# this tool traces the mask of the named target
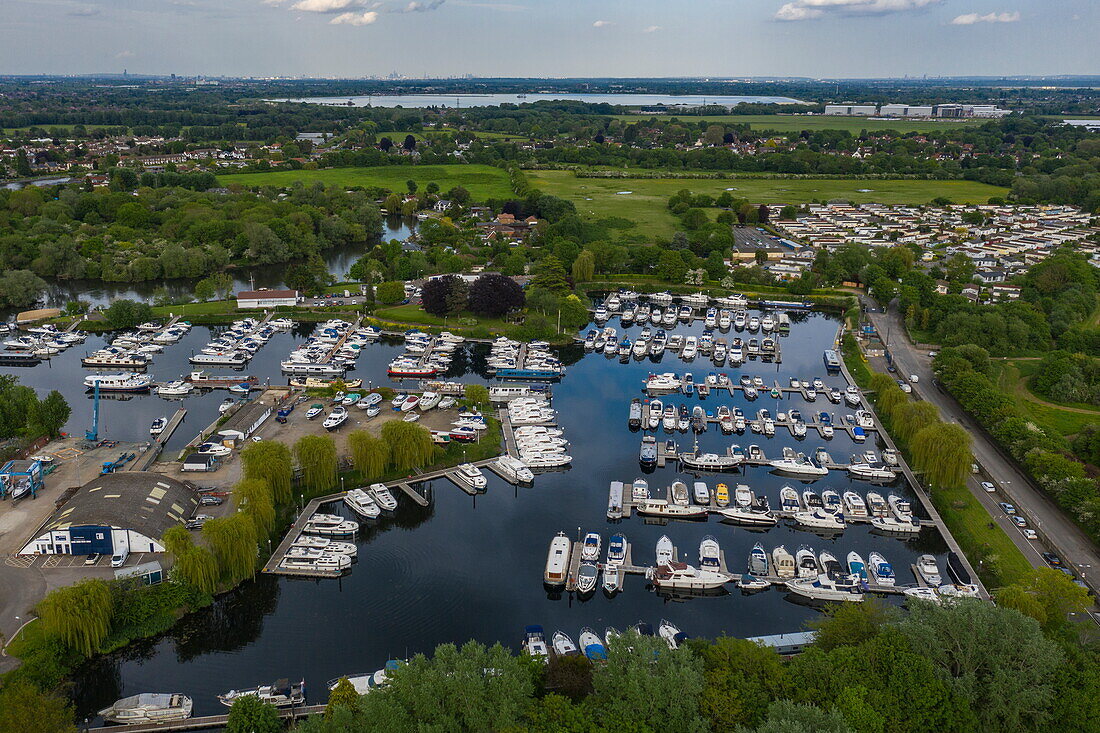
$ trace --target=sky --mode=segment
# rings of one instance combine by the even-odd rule
[[[815,78],[962,75],[1100,74],[1100,3],[1096,0],[603,0],[0,0],[0,74],[173,73],[181,75],[362,77],[395,74],[412,77],[487,76],[559,77],[800,76]]]

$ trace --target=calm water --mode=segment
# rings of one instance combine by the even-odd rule
[[[140,282],[134,283],[49,279],[43,307],[63,307],[67,301],[79,299],[95,305],[108,305],[111,301],[124,298],[150,302],[159,288],[164,288],[173,300],[192,295],[196,281],[188,279]],[[258,288],[281,288],[287,264],[274,264],[229,270],[234,277],[233,290],[237,291]],[[321,253],[330,273],[344,281],[351,266],[376,243],[372,241],[325,250]],[[398,216],[384,217],[381,240],[388,241],[392,239],[404,240],[415,231],[415,220]]]
[[[313,703],[325,700],[324,681],[340,675],[378,669],[386,659],[430,651],[439,643],[471,639],[517,646],[525,624],[541,623],[549,634],[560,627],[575,638],[582,626],[623,628],[642,619],[655,625],[665,617],[692,635],[756,635],[796,631],[818,611],[789,601],[777,590],[675,601],[656,596],[639,576],[627,576],[624,590],[611,600],[599,592],[586,601],[544,590],[542,576],[548,543],[556,532],[600,531],[606,540],[615,530],[628,536],[636,564],[652,564],[657,537],[667,532],[687,561],[694,563],[702,536],[712,534],[721,542],[731,571],[741,571],[753,544],[761,540],[769,551],[781,542],[793,553],[802,545],[829,550],[842,561],[852,548],[864,555],[877,548],[892,562],[901,583],[913,582],[909,567],[918,555],[930,551],[944,560],[945,549],[939,535],[928,529],[914,542],[872,535],[866,526],[851,526],[839,538],[827,539],[783,526],[762,533],[713,522],[649,524],[638,516],[610,527],[605,517],[609,481],[631,481],[640,474],[637,458],[640,434],[630,432],[625,421],[630,398],[641,395],[642,379],[651,371],[693,371],[699,380],[714,367],[703,359],[688,367],[675,357],[626,364],[573,347],[562,351],[569,371],[554,389],[554,403],[574,457],[571,470],[538,476],[533,487],[515,488],[489,472],[488,492],[472,499],[447,481],[434,482],[434,504],[422,509],[401,495],[397,515],[364,526],[359,537],[359,560],[350,575],[336,582],[260,577],[185,620],[169,633],[92,664],[77,677],[76,698],[80,711],[93,711],[122,696],[144,691],[180,691],[195,698],[195,715],[220,712],[215,694],[283,677],[306,677]],[[783,364],[747,363],[741,370],[771,380],[822,376],[829,385],[842,385],[843,377],[825,377],[821,355],[832,343],[838,322],[823,314],[797,314],[790,335],[783,338]],[[105,431],[125,439],[141,439],[152,416],[169,413],[174,407],[154,395],[105,403]],[[72,430],[84,429],[90,418],[90,402],[80,400],[78,354],[71,351],[52,365],[18,372],[26,383],[60,387],[76,404]],[[722,404],[739,405],[751,416],[757,409],[848,412],[820,398],[817,403],[761,398],[752,405],[740,397],[711,395],[703,403],[709,412]],[[760,444],[770,456],[779,456],[782,446],[799,443],[784,429],[771,440],[758,435],[724,436],[712,428],[699,441],[703,449],[722,450],[731,442]],[[772,475],[763,468],[748,468],[745,474],[706,478],[709,484],[745,482],[778,505],[778,489],[787,482],[801,490],[799,482]],[[280,380],[277,362],[303,334],[284,334],[273,339],[255,358],[247,372]],[[222,395],[188,398],[189,417],[171,445],[181,445],[214,416]],[[353,376],[386,382],[385,365],[401,346],[382,343],[365,351]],[[195,328],[187,341],[171,347],[156,361],[155,375],[177,376],[190,349],[207,338],[206,329]],[[482,380],[483,345],[456,360],[452,376],[469,369],[464,381]],[[813,485],[818,493],[830,485],[842,492],[853,482],[865,493],[870,487],[836,472]],[[670,466],[645,477],[660,492],[676,478],[694,479]],[[839,432],[827,447],[840,460],[857,447]],[[813,433],[797,446],[808,453],[824,442]],[[679,332],[702,332],[700,326],[677,326]],[[690,445],[690,434],[676,434],[681,445]],[[670,399],[694,404],[698,397]]]
[[[423,108],[430,107],[481,107],[563,100],[626,106],[684,105],[695,106],[706,104],[733,106],[742,103],[800,104],[800,100],[786,97],[764,96],[682,95],[612,93],[532,93],[524,95],[495,93],[480,95],[442,95],[424,94],[402,95],[371,95],[347,97],[318,97],[276,100],[282,101],[337,105],[345,105],[349,102],[354,106]]]

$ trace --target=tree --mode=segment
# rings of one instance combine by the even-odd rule
[[[529,289],[536,288],[543,289],[555,294],[560,295],[567,293],[570,288],[566,279],[564,267],[559,259],[553,255],[547,255],[537,265],[534,269],[534,274],[528,286]]]
[[[110,589],[102,579],[92,578],[83,580],[73,585],[59,588],[46,595],[37,605],[37,612],[47,630],[59,636],[68,646],[86,656],[92,655],[109,633],[113,607]]]
[[[73,722],[75,714],[71,706],[64,699],[57,695],[41,691],[28,682],[20,680],[10,680],[0,691],[0,731],[7,733],[19,733],[33,731],[37,733],[76,733],[77,729]]]
[[[359,701],[360,696],[352,684],[346,677],[342,677],[330,693],[324,714],[326,718],[331,717],[337,708],[343,707],[355,709]]]
[[[916,433],[928,425],[939,422],[938,410],[932,403],[921,401],[908,401],[898,404],[890,414],[891,430],[897,439],[906,443],[912,440]]]
[[[937,422],[923,428],[913,437],[912,450],[914,466],[925,473],[925,477],[931,485],[947,488],[955,488],[963,486],[973,460],[970,450],[971,438],[968,432],[958,424]]]
[[[420,425],[398,421],[391,421],[383,425],[381,432],[382,440],[388,444],[393,465],[399,472],[422,466],[429,462],[435,451],[435,447],[429,430]]]
[[[294,455],[302,472],[302,483],[305,488],[312,491],[326,490],[334,487],[337,479],[337,454],[334,440],[329,436],[307,435],[298,439],[294,446]]]
[[[288,267],[284,276],[284,283],[288,288],[305,293],[317,293],[333,282],[334,278],[329,271],[324,261],[319,255],[314,254],[305,263],[297,263]]]
[[[290,503],[292,496],[293,463],[290,448],[279,441],[262,441],[251,444],[241,451],[240,455],[242,463],[243,474],[246,479],[261,480],[269,486],[276,505]]]
[[[262,701],[257,696],[247,695],[239,697],[233,702],[226,720],[225,733],[283,733],[285,727],[275,707]]]
[[[877,599],[869,599],[865,602],[857,604],[849,603],[834,604],[827,606],[823,616],[810,622],[809,626],[816,632],[815,641],[815,648],[825,652],[843,646],[856,646],[878,634],[886,625],[897,621],[898,615],[896,609],[883,603]]]
[[[544,684],[546,688],[575,702],[581,701],[592,693],[593,666],[586,657],[578,656],[555,656],[548,661]]]
[[[258,537],[255,523],[247,514],[237,512],[226,517],[220,517],[206,521],[202,527],[201,534],[217,561],[221,577],[232,583],[252,576],[255,571],[258,552]]]
[[[421,304],[426,313],[442,317],[458,312],[452,309],[456,299],[452,294],[460,288],[459,282],[465,287],[464,281],[456,275],[445,275],[424,282],[421,293]]]
[[[768,259],[768,254],[765,250],[761,249],[757,249],[754,253],[754,261],[758,266],[762,266],[767,263]]]
[[[608,651],[608,658],[593,675],[593,695],[588,699],[600,713],[599,718],[610,722],[610,728],[617,730],[651,730],[654,721],[660,721],[660,729],[674,731],[707,731],[708,726],[700,711],[699,698],[704,689],[703,662],[688,648],[670,651],[662,638],[632,634],[613,641]]]
[[[200,280],[195,284],[193,293],[196,300],[203,302],[209,301],[216,294],[216,288],[211,278],[207,277]]]
[[[348,435],[348,447],[355,469],[361,473],[366,480],[373,480],[382,474],[389,461],[390,453],[388,444],[367,432],[362,430],[355,430]]]
[[[405,298],[405,292],[403,283],[399,281],[389,281],[378,284],[375,289],[375,294],[379,303],[386,305],[390,305],[402,302]]]
[[[703,659],[705,686],[700,702],[702,711],[711,722],[712,730],[729,730],[739,725],[755,725],[764,721],[766,709],[759,703],[763,700],[787,698],[792,692],[790,677],[779,656],[774,649],[746,640],[722,636],[712,641],[690,641],[691,649]]]
[[[670,250],[662,250],[656,270],[657,277],[665,281],[678,284],[682,284],[687,271],[687,267],[678,253]]]
[[[1037,620],[1045,630],[1054,631],[1065,628],[1070,623],[1070,614],[1083,614],[1092,603],[1088,590],[1077,585],[1070,576],[1051,568],[1037,568],[1021,584],[1008,586],[998,590],[996,596],[998,605],[1016,609]]]
[[[34,411],[31,417],[31,423],[44,434],[51,438],[59,435],[71,415],[71,409],[64,397],[56,390],[52,390],[44,399],[36,403]]]
[[[946,679],[977,719],[977,729],[996,730],[1042,730],[1055,702],[1052,685],[1055,670],[1062,661],[1062,654],[1054,643],[1044,637],[1036,621],[1012,609],[1005,609],[974,599],[961,599],[944,607],[925,602],[911,607],[907,618],[897,626],[902,634]]]
[[[232,494],[234,504],[238,511],[246,515],[252,520],[257,538],[269,535],[274,527],[276,512],[275,503],[272,489],[266,481],[256,478],[245,478],[235,485]]]
[[[191,533],[182,525],[175,525],[167,530],[162,539],[165,548],[174,557],[173,572],[175,577],[205,593],[212,593],[216,590],[219,578],[217,561],[207,547],[195,545]]]
[[[490,405],[490,396],[488,388],[483,385],[477,384],[467,384],[464,388],[464,399],[476,405],[484,407]]]
[[[738,729],[737,733],[854,733],[840,713],[813,705],[796,703],[789,700],[779,700],[768,705],[766,721],[758,727],[750,729]]]
[[[29,159],[24,149],[20,148],[16,153],[16,156],[14,168],[17,175],[23,177],[30,177],[33,173]]]
[[[585,305],[578,296],[573,293],[561,300],[559,305],[560,319],[562,326],[575,328],[579,328],[590,322],[590,315],[588,310]]]
[[[29,270],[15,269],[8,269],[0,273],[0,306],[13,307],[25,307],[35,304],[46,287],[46,282]]]
[[[494,317],[500,317],[510,312],[519,310],[523,308],[526,300],[523,288],[511,278],[498,274],[486,274],[481,276],[469,286],[468,301],[469,309],[479,315]]]
[[[393,145],[393,141],[389,137],[383,136],[379,141],[379,147],[385,152],[389,152]],[[390,212],[393,213],[393,209],[389,209]]]
[[[127,299],[114,300],[103,312],[104,318],[110,327],[117,329],[131,328],[152,318],[152,308],[147,304]]]
[[[583,250],[574,261],[572,267],[572,274],[574,282],[578,283],[585,282],[592,280],[595,270],[595,258],[594,253],[590,250]]]
[[[417,143],[416,138],[411,134],[407,134],[403,142],[403,146],[405,150],[410,151],[415,150]],[[410,188],[410,193],[415,193],[415,181],[414,186],[411,190]]]

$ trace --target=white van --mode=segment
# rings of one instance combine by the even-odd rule
[[[128,550],[122,550],[112,556],[110,564],[112,568],[118,568],[123,566],[128,558]]]

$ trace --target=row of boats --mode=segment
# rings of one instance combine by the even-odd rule
[[[557,414],[546,397],[516,397],[508,402],[507,410],[519,459],[529,468],[556,468],[569,465],[573,459],[568,452],[570,443],[565,437],[562,429],[554,425]]]
[[[289,354],[280,364],[283,373],[293,375],[323,377],[341,377],[347,371],[355,368],[357,358],[362,348],[376,341],[381,335],[381,330],[375,327],[355,328],[353,324],[340,319],[332,319],[317,326],[311,336]]]
[[[404,352],[393,360],[388,367],[388,373],[391,377],[402,378],[428,378],[447,371],[452,363],[455,351],[465,342],[465,338],[446,331],[437,337],[414,329],[404,332]]]
[[[550,349],[550,344],[545,341],[534,341],[524,344],[518,341],[504,337],[498,337],[492,342],[486,364],[488,371],[500,379],[513,380],[552,380],[560,378],[565,372],[564,367],[560,360]]]
[[[583,627],[578,637],[579,647],[565,631],[557,630],[552,636],[548,645],[544,629],[541,625],[528,625],[525,629],[522,647],[526,654],[536,659],[547,660],[551,651],[558,656],[578,656],[582,654],[594,662],[606,661],[607,657],[607,649],[624,637],[618,629],[608,626],[602,637],[590,627]],[[659,625],[657,634],[668,644],[670,650],[675,650],[689,637],[669,621],[662,619]],[[626,633],[653,637],[654,633],[651,624],[640,622],[628,629]]]
[[[89,334],[79,331],[63,331],[50,324],[27,327],[25,335],[9,335],[3,342],[4,350],[0,355],[0,365],[31,366],[60,353],[71,347],[84,342]]]
[[[585,351],[593,351],[609,356],[620,356],[625,363],[631,356],[639,360],[649,355],[656,362],[667,350],[676,353],[685,361],[691,361],[700,355],[711,359],[716,366],[724,366],[728,362],[730,366],[740,366],[748,358],[761,357],[766,361],[776,354],[778,346],[774,337],[765,337],[761,340],[750,338],[747,342],[738,337],[730,341],[708,330],[699,335],[667,334],[662,328],[652,332],[647,326],[632,340],[625,334],[620,341],[616,329],[612,327],[589,330],[582,342]]]
[[[639,477],[628,487],[617,481],[610,483],[607,517],[613,520],[621,519],[625,514],[624,506],[628,497],[634,511],[643,516],[671,519],[704,520],[711,514],[738,525],[765,528],[775,526],[781,517],[786,517],[802,528],[820,532],[840,532],[852,521],[865,521],[880,531],[901,534],[914,534],[920,532],[921,524],[914,515],[909,501],[895,493],[885,498],[877,491],[867,492],[866,497],[855,490],[840,492],[830,488],[818,493],[808,488],[800,492],[787,484],[780,489],[778,510],[773,510],[767,496],[759,495],[745,484],[738,484],[731,490],[726,483],[718,483],[712,491],[705,481],[694,481],[691,491],[684,481],[675,481],[666,489],[664,498],[653,497],[647,481]]]
[[[643,388],[650,396],[678,392],[689,396],[697,392],[702,396],[707,392],[717,389],[740,390],[747,399],[755,399],[761,395],[767,395],[775,399],[782,399],[784,391],[776,381],[769,387],[760,376],[741,375],[735,382],[729,374],[711,372],[701,380],[697,380],[691,371],[682,375],[673,372],[651,373],[643,381]],[[789,389],[796,390],[808,401],[814,402],[821,395],[836,404],[844,403],[856,409],[862,405],[862,396],[857,386],[850,385],[843,390],[835,387],[828,387],[819,376],[807,381],[791,376]]]
[[[643,430],[655,431],[662,427],[667,432],[686,432],[689,428],[698,433],[706,432],[709,423],[715,422],[724,434],[744,433],[747,428],[756,433],[771,437],[775,435],[777,427],[786,427],[795,438],[805,438],[811,428],[818,431],[823,438],[830,439],[835,435],[836,423],[833,415],[826,411],[818,411],[808,423],[798,408],[780,412],[774,417],[768,408],[757,409],[756,419],[748,418],[741,407],[722,405],[712,412],[699,404],[690,408],[685,404],[675,405],[656,398],[644,400],[635,397],[629,407],[628,424],[632,431]],[[843,415],[839,423],[842,429],[849,430],[857,443],[866,440],[866,430],[875,428],[874,414],[867,410],[858,410],[853,414]]]
[[[741,309],[748,307],[748,301],[746,297],[740,294],[733,294],[712,299],[709,295],[703,292],[699,292],[683,295],[674,295],[667,291],[648,294],[641,294],[628,289],[621,289],[609,294],[603,301],[604,308],[612,313],[618,312],[624,304],[631,304],[639,301],[665,308],[678,299],[681,304],[696,308],[703,308],[713,303],[722,308]]]

